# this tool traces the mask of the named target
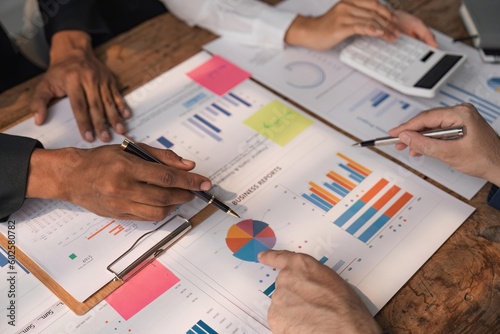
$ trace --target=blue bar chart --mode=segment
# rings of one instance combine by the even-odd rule
[[[359,92],[361,93],[355,95],[356,98],[348,108],[350,112],[356,113],[360,112],[362,115],[367,110],[371,111],[376,119],[385,117],[398,118],[397,124],[404,122],[420,112],[420,108],[414,105],[408,100],[401,96],[379,88],[376,88],[367,93]]]
[[[217,332],[202,320],[199,320],[191,329],[186,332],[188,334],[216,334],[219,332]]]
[[[168,149],[174,146],[173,142],[172,142],[165,137],[164,136],[160,136],[157,140],[161,145]]]
[[[187,118],[182,124],[188,131],[202,139],[209,138],[219,142],[223,141],[223,126],[227,123],[226,118],[231,116],[241,108],[247,108],[252,106],[249,100],[234,92],[228,92],[227,94],[208,103],[198,112]],[[183,106],[187,108],[191,108],[197,104],[202,103],[208,98],[204,93],[200,93],[184,102]],[[167,149],[171,147],[175,144],[163,136],[156,140]]]
[[[472,103],[487,122],[490,124],[494,123],[500,116],[500,106],[493,103],[477,95],[476,93],[469,91],[451,83],[448,83],[439,91],[440,95],[440,101],[439,103],[443,106],[452,106],[457,104],[466,103]]]
[[[409,192],[405,192],[397,185],[388,186],[390,181],[382,178],[372,187],[358,200],[356,201],[332,223],[343,229],[348,233],[354,236],[359,232],[361,233],[357,238],[361,241],[366,243],[378,232],[404,207],[408,204],[413,197]],[[389,202],[393,203],[380,215],[380,212],[387,206]],[[372,204],[367,204],[377,196],[380,197]]]
[[[262,292],[267,296],[270,298],[272,298],[272,294],[273,294],[276,288],[276,284],[274,281],[270,286],[263,291]],[[321,264],[325,264],[328,260],[328,258],[327,256],[323,256],[322,258],[318,260]],[[336,264],[341,263],[340,267],[341,266],[345,263],[345,262],[341,260]]]
[[[321,180],[317,182],[313,181],[308,182],[309,187],[308,192],[303,193],[302,197],[318,208],[327,213],[331,209],[343,198],[368,176],[371,172],[370,170],[352,159],[341,153],[337,153],[337,156],[340,160],[335,167],[335,170],[331,170],[326,173]]]

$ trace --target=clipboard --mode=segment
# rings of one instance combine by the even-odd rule
[[[122,285],[152,262],[156,258],[162,254],[190,231],[216,212],[217,210],[214,206],[208,205],[195,215],[188,219],[181,216],[177,215],[167,220],[153,230],[145,233],[135,241],[133,245],[113,262],[108,265],[108,268],[116,277],[82,302],[78,301],[69,293],[24,252],[17,246],[15,250],[15,259],[19,262],[32,274],[38,279],[67,306],[77,315],[83,315],[103,300]],[[182,219],[185,221],[176,229],[166,237],[157,242],[151,247],[146,247],[147,251],[141,254],[127,265],[127,260],[124,266],[122,261],[135,247],[137,243],[140,243],[140,239],[155,232],[173,219]],[[2,233],[0,233],[0,245],[8,250],[8,238]],[[122,263],[122,269],[116,265]]]

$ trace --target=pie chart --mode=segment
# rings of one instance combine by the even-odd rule
[[[488,86],[493,90],[499,93],[500,93],[500,78],[496,77],[495,77],[488,79]]]
[[[259,252],[268,250],[273,248],[276,243],[276,239],[274,231],[270,228],[268,224],[258,220],[246,219],[230,227],[227,233],[226,240],[226,244],[236,258],[246,261],[253,262],[258,262],[257,256]]]

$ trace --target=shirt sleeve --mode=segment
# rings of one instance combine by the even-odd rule
[[[262,45],[280,48],[285,47],[284,38],[286,31],[298,14],[276,8],[257,0],[241,0],[237,1],[231,0],[161,0],[167,7],[170,12],[188,24],[192,26],[196,25],[204,28],[214,33],[247,45]]]
[[[500,209],[500,190],[498,186],[494,185],[492,185],[488,197],[488,204],[493,207],[497,209]]]
[[[30,160],[32,152],[36,148],[43,148],[42,144],[38,141],[34,139],[4,134],[0,133],[0,221],[20,208],[25,199]]]
[[[99,35],[106,35],[111,33],[109,29],[97,8],[97,0],[68,0],[64,1],[44,0],[38,0],[38,4],[41,12],[42,18],[46,23],[44,26],[45,34],[48,42],[50,43],[52,36],[59,31],[68,30],[79,30],[87,32],[94,38]]]

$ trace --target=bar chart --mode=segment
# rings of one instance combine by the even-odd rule
[[[104,231],[108,230],[107,233],[112,235],[115,236],[122,232],[126,228],[119,224],[115,224],[115,220],[111,220],[111,221],[107,223],[92,233],[87,237],[87,240],[90,240],[100,234],[106,232]]]
[[[336,155],[340,160],[335,167],[335,170],[328,171],[320,182],[309,181],[309,191],[302,194],[302,197],[323,211],[327,212],[340,202],[340,200],[346,196],[371,173],[371,170],[353,160],[342,153],[337,153]]]
[[[500,106],[480,96],[474,92],[463,88],[451,83],[447,83],[439,92],[439,103],[443,106],[452,106],[463,103],[472,103],[483,117],[489,124],[493,124],[500,116]],[[490,81],[489,86],[493,89],[496,81]]]
[[[391,185],[387,179],[382,178],[373,186],[367,191],[334,221],[335,225],[343,229],[348,233],[356,237],[361,241],[366,243],[375,235],[411,201],[414,196],[408,192],[404,191],[397,185]]]
[[[346,101],[349,106],[348,107],[349,112],[354,113],[362,112],[368,110],[370,111],[369,118],[382,119],[386,117],[393,118],[400,118],[395,122],[391,122],[388,124],[399,124],[404,122],[416,115],[421,111],[421,108],[402,96],[398,94],[387,91],[378,87],[376,87],[367,93],[362,91],[358,94],[353,95],[354,99]]]
[[[223,127],[226,122],[225,122],[224,118],[233,116],[232,115],[234,111],[240,108],[250,107],[253,105],[247,99],[234,92],[228,92],[228,93],[219,98],[215,101],[210,103],[196,113],[189,117],[182,123],[185,128],[197,136],[203,138],[208,137],[220,143],[223,139]],[[194,105],[189,104],[191,108]],[[186,105],[187,101],[183,104]],[[196,101],[200,101],[197,98]],[[173,144],[171,146],[166,148],[170,148]]]
[[[199,320],[196,324],[191,327],[192,328],[185,333],[190,334],[216,334],[219,332],[217,332],[211,327],[203,321],[201,320]]]

